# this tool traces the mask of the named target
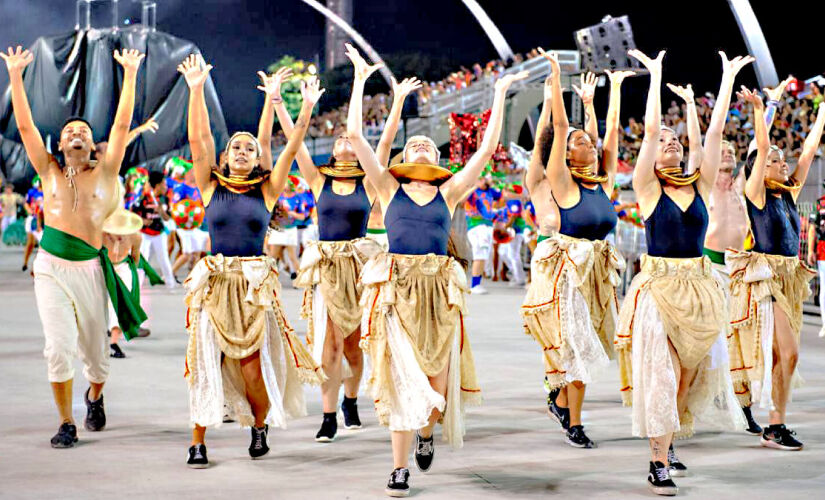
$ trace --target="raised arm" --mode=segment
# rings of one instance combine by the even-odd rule
[[[544,178],[545,174],[544,170],[545,166],[542,158],[544,143],[549,130],[549,126],[552,113],[552,77],[548,76],[545,80],[544,85],[544,98],[541,112],[538,120],[532,153],[525,179],[526,186],[532,197],[536,188]]]
[[[697,110],[692,85],[689,84],[685,87],[674,85],[668,83],[667,87],[681,98],[686,104],[687,108],[686,112],[689,149],[687,172],[691,173],[702,167],[702,160],[703,156],[701,131],[699,123]],[[716,173],[702,170],[702,177],[707,176],[711,185],[715,180]]]
[[[267,94],[264,100],[264,104],[259,122],[257,138],[261,149],[260,167],[264,170],[271,170],[273,162],[272,157],[272,134],[274,123],[274,104]],[[258,71],[258,75],[262,78],[262,82],[266,83],[263,72]],[[260,85],[257,89],[261,89]]]
[[[729,110],[734,81],[741,69],[754,61],[752,56],[739,56],[729,61],[724,51],[719,52],[723,65],[723,73],[719,91],[708,128],[706,132],[704,147],[704,160],[701,165],[700,186],[708,193],[714,184],[721,159],[721,143],[726,120]],[[694,149],[691,144],[691,154]]]
[[[147,132],[156,133],[159,128],[159,126],[153,118],[149,118],[148,120],[139,126],[129,132],[127,145],[132,143],[139,136],[143,133]]]
[[[289,170],[303,141],[307,131],[314,106],[326,90],[320,88],[320,83],[317,78],[313,77],[308,80],[301,82],[302,106],[293,130],[284,149],[279,156],[270,176],[269,181],[273,205],[284,188]]]
[[[31,110],[25,90],[23,80],[23,71],[33,60],[33,54],[28,50],[23,50],[21,46],[17,46],[15,51],[10,46],[7,53],[0,52],[0,56],[5,62],[9,73],[13,111],[19,133],[29,159],[38,174],[42,175],[49,164],[50,158],[40,134],[33,120]]]
[[[764,120],[764,105],[761,98],[755,91],[750,91],[742,85],[742,90],[737,93],[740,99],[753,105],[754,109],[754,122],[755,136],[757,147],[757,156],[749,177],[747,178],[745,191],[746,197],[760,209],[764,207],[765,203],[766,190],[764,182],[766,173],[767,160],[770,149],[770,141],[768,133],[767,125]]]
[[[545,174],[554,193],[567,193],[576,187],[567,165],[567,141],[569,130],[569,123],[563,98],[561,83],[561,70],[556,53],[547,54],[543,49],[539,52],[550,61],[552,69],[551,77],[552,97],[552,120],[554,137],[547,166],[545,170]]]
[[[347,132],[351,143],[361,166],[364,170],[369,181],[375,188],[383,203],[389,202],[389,197],[397,190],[398,183],[385,166],[380,163],[376,155],[363,135],[362,129],[363,125],[362,108],[364,88],[365,83],[369,76],[381,67],[381,64],[370,65],[351,44],[346,44],[346,55],[352,61],[354,68],[354,80],[347,120]]]
[[[796,168],[791,176],[801,185],[805,183],[812,163],[817,150],[820,144],[823,132],[823,127],[825,127],[825,105],[820,104],[817,115],[816,121],[809,131],[804,143],[801,155],[800,155]],[[796,190],[793,194],[795,200],[798,197],[800,190]]]
[[[650,77],[650,85],[647,100],[644,129],[644,136],[633,172],[633,188],[640,200],[644,197],[651,201],[658,198],[661,189],[655,173],[655,163],[661,131],[661,103],[662,61],[666,51],[660,51],[656,59],[651,59],[639,50],[635,49],[628,51],[628,55],[638,60],[648,69]]]
[[[462,197],[474,184],[479,177],[484,167],[495,152],[498,145],[503,121],[505,103],[507,91],[514,82],[522,80],[528,76],[528,72],[523,71],[516,74],[505,75],[495,82],[495,95],[487,128],[478,149],[469,159],[463,168],[445,183],[441,188],[447,202],[452,207],[456,206],[460,201]]]
[[[762,88],[768,100],[766,105],[765,114],[765,120],[768,132],[770,132],[778,110],[783,93],[787,86],[794,78],[791,74],[786,79],[781,82],[774,88]]]
[[[573,89],[579,96],[585,108],[585,112],[584,131],[590,136],[593,141],[594,145],[598,142],[598,121],[595,110],[594,103],[595,90],[597,81],[596,75],[591,72],[580,75],[580,80],[581,88],[573,84]]]
[[[612,191],[618,163],[621,93],[621,86],[624,79],[635,74],[633,71],[624,71],[612,72],[608,70],[606,72],[610,82],[610,93],[608,109],[606,120],[606,129],[603,144],[603,164],[608,175],[608,196]]]
[[[188,107],[188,134],[193,163],[193,168],[196,184],[202,195],[210,185],[211,181],[211,170],[216,161],[214,138],[211,133],[208,114],[204,92],[204,87],[212,66],[204,64],[201,58],[193,54],[188,57],[178,66],[178,70],[184,77],[190,91]]]
[[[413,77],[404,79],[400,84],[392,77],[393,103],[377,147],[375,151],[377,159],[382,166],[387,166],[389,161],[393,143],[396,137],[405,100],[409,94],[421,88],[422,84],[418,79]]]
[[[118,175],[129,141],[129,133],[133,116],[135,97],[137,72],[145,55],[134,49],[125,49],[119,52],[114,51],[114,58],[123,68],[124,73],[121,93],[113,124],[109,136],[104,163],[105,171],[113,175]]]

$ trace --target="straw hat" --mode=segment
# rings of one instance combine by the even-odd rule
[[[452,177],[453,173],[448,169],[437,165],[418,163],[409,163],[401,161],[401,153],[394,157],[390,163],[389,172],[397,179],[429,182],[436,185],[440,185],[447,180]]]
[[[103,225],[103,231],[110,234],[123,236],[137,233],[143,226],[143,221],[138,215],[119,206],[112,214],[108,216]]]

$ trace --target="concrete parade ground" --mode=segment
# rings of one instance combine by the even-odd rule
[[[364,429],[346,432],[340,424],[338,438],[331,444],[317,444],[313,438],[321,423],[320,389],[305,388],[309,416],[292,421],[288,429],[270,432],[271,453],[262,460],[253,461],[248,457],[249,431],[231,423],[208,431],[206,441],[211,468],[191,471],[185,464],[190,438],[187,385],[183,376],[186,341],[182,289],[151,288],[151,337],[120,343],[128,358],[111,360],[111,373],[104,391],[108,423],[104,432],[92,433],[83,430],[85,382],[79,361],[75,363],[74,410],[80,442],[74,449],[53,450],[48,443],[59,423],[46,375],[42,334],[30,276],[20,270],[23,249],[0,247],[0,499],[178,498],[183,499],[382,499],[392,465],[388,430],[377,425],[370,396],[361,392],[359,403]],[[599,382],[588,387],[583,418],[588,435],[600,445],[595,450],[571,449],[556,423],[547,416],[542,382],[543,370],[538,344],[523,332],[518,312],[525,290],[491,283],[489,296],[470,296],[467,326],[484,398],[483,406],[467,410],[467,433],[463,450],[450,451],[437,430],[435,465],[427,475],[411,466],[412,497],[423,499],[583,499],[656,498],[647,491],[648,442],[631,436],[631,410],[621,405],[616,362]],[[761,448],[758,439],[742,431],[718,433],[699,423],[695,438],[676,443],[680,459],[689,467],[690,477],[675,479],[683,499],[825,499],[825,339],[819,339],[820,317],[806,314],[801,339],[800,371],[807,384],[794,393],[787,422],[806,446],[802,452],[783,452]],[[291,288],[286,277],[283,300],[289,320],[302,338],[307,324],[298,317],[301,293]],[[767,413],[756,412],[759,423],[767,424]]]

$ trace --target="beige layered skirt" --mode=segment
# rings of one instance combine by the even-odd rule
[[[265,422],[274,427],[286,427],[287,417],[298,417],[306,414],[302,383],[321,384],[324,375],[288,324],[279,298],[281,291],[275,262],[267,257],[225,257],[219,254],[201,259],[185,281],[189,341],[186,360],[186,377],[189,383],[191,423],[203,426],[219,426],[223,420],[225,404],[231,417],[244,426],[254,425],[254,417],[246,396],[245,384],[241,372],[240,360],[259,352],[261,370],[270,405]]]
[[[591,384],[606,367],[613,356],[613,339],[618,313],[616,289],[625,266],[624,261],[612,245],[604,240],[591,241],[558,234],[541,242],[534,253],[531,265],[531,283],[521,309],[525,333],[533,336],[542,347],[546,377],[551,388],[561,387],[576,380]]]
[[[308,327],[306,339],[307,346],[317,364],[321,363],[326,334],[327,317],[342,330],[345,338],[355,332],[360,324],[363,312],[360,302],[363,286],[359,280],[359,276],[364,265],[370,258],[383,251],[378,243],[368,238],[361,238],[351,241],[313,241],[304,251],[295,285],[304,289],[301,311],[301,317],[308,320]]]
[[[364,267],[361,277],[365,289],[362,299],[364,309],[361,332],[361,346],[370,356],[372,371],[368,384],[375,402],[376,413],[380,422],[394,431],[410,431],[420,429],[426,425],[433,409],[442,411],[443,438],[455,448],[462,446],[464,433],[463,410],[465,404],[480,403],[480,394],[469,339],[464,329],[465,295],[468,291],[464,269],[450,257],[431,254],[421,255],[378,254]],[[448,368],[447,399],[431,388],[428,379],[441,373]]]
[[[632,432],[638,437],[656,437],[671,433],[677,437],[690,437],[694,432],[694,418],[722,429],[732,429],[745,424],[731,382],[726,344],[728,310],[723,287],[713,274],[710,261],[706,257],[675,259],[642,255],[642,270],[633,280],[622,305],[615,342],[619,360],[622,398],[625,405],[632,405]],[[677,408],[678,387],[667,342],[671,343],[679,357],[681,368],[699,369],[689,391],[686,410],[680,415]]]
[[[730,288],[731,306],[731,330],[728,341],[731,371],[736,393],[742,405],[757,403],[760,408],[773,408],[772,395],[772,381],[774,326],[773,301],[785,314],[789,320],[791,328],[798,342],[802,324],[802,303],[811,295],[809,281],[815,276],[815,272],[807,268],[796,256],[790,257],[732,250],[727,250],[726,260],[731,280]],[[791,386],[798,387],[803,382],[796,371]]]

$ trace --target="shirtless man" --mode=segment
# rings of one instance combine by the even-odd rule
[[[749,225],[744,196],[745,177],[743,168],[737,166],[735,145],[723,139],[721,164],[716,181],[712,188],[709,208],[709,222],[704,247],[704,253],[712,262],[714,267],[729,285],[729,279],[725,264],[725,250],[730,248],[742,251],[749,229]],[[772,89],[764,88],[769,101],[765,115],[766,122],[770,128],[780,99],[785,88],[791,80],[791,76]],[[752,416],[750,403],[742,408],[748,424],[746,431],[754,435],[762,435],[762,429]]]
[[[106,423],[102,392],[108,373],[107,304],[110,297],[127,338],[131,338],[138,326],[146,317],[114,270],[103,245],[103,222],[121,202],[117,178],[125,152],[134,108],[136,75],[144,55],[135,50],[114,51],[114,58],[123,68],[123,87],[104,159],[98,162],[91,161],[95,146],[90,125],[81,118],[71,118],[63,125],[59,140],[59,150],[64,156],[64,165],[48,152],[33,120],[23,81],[23,71],[33,60],[33,54],[19,46],[0,55],[8,67],[14,114],[18,130],[29,159],[41,179],[44,194],[43,207],[45,224],[41,247],[34,264],[36,298],[45,338],[44,354],[48,365],[48,375],[61,421],[58,432],[51,440],[52,448],[72,448],[78,439],[72,415],[73,356],[77,352],[84,364],[84,374],[91,384],[85,395],[87,410],[85,426],[88,431],[101,431]]]

